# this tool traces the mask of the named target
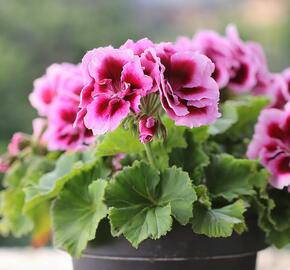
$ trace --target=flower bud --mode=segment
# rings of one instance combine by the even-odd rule
[[[153,116],[143,116],[139,122],[139,134],[140,132],[139,138],[141,142],[145,144],[151,141],[152,141],[154,134],[155,136],[157,122],[156,121]]]
[[[8,146],[8,151],[10,155],[15,156],[19,154],[21,150],[22,150],[28,146],[30,142],[29,143],[29,138],[24,133],[18,132],[13,135],[11,140]]]

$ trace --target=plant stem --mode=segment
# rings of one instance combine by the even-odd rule
[[[150,144],[151,143],[148,143],[144,144],[145,149],[148,160],[151,165],[155,168],[156,168],[155,162],[153,157],[152,150]]]

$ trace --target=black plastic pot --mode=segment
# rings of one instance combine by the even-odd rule
[[[123,238],[117,238],[98,246],[91,246],[86,249],[81,259],[73,261],[74,266],[74,270],[131,270],[135,269],[142,270],[205,270],[213,269],[218,270],[254,270],[256,266],[256,258],[257,252],[265,248],[264,235],[257,227],[255,222],[248,223],[249,231],[240,236],[236,234],[228,238],[210,238],[193,233],[189,226],[184,227],[176,225],[173,230],[164,237],[158,240],[146,240],[136,249],[132,248],[128,241]]]

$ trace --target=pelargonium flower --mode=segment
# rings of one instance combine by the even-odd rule
[[[80,93],[84,85],[84,77],[80,65],[75,65],[67,63],[61,64],[54,64],[49,67],[45,75],[36,81],[35,88],[30,97],[32,105],[38,109],[40,115],[44,116],[48,119],[38,119],[33,122],[34,132],[33,139],[46,142],[49,150],[81,150],[87,144],[92,141],[93,137],[91,131],[86,129],[84,125],[80,123],[75,128],[73,125],[79,108],[78,107],[80,100]],[[48,96],[52,97],[48,99],[42,97],[48,97]],[[45,132],[44,131],[45,125],[47,128]],[[39,83],[42,87],[37,87]]]
[[[21,151],[24,148],[29,144],[29,139],[27,135],[23,133],[19,132],[15,133],[14,133],[8,146],[8,150],[9,154],[13,156],[17,156]]]
[[[273,77],[268,68],[266,57],[263,49],[261,45],[255,42],[250,41],[246,43],[246,45],[253,55],[252,57],[254,62],[253,64],[256,66],[256,82],[252,89],[250,89],[251,93],[254,95],[266,95],[271,91],[272,85],[273,84],[272,77]]]
[[[240,39],[239,35],[235,26],[229,25],[226,30],[226,35],[231,47],[233,55],[233,59],[232,68],[230,79],[228,85],[230,89],[239,93],[242,92],[249,91],[257,84],[256,77],[258,68],[257,64],[257,60],[255,55],[256,53],[252,46],[244,42]]]
[[[146,75],[150,76],[152,79],[152,85],[151,89],[147,91],[148,94],[151,93],[158,91],[161,81],[161,77],[162,67],[160,63],[160,59],[157,57],[155,49],[155,45],[152,41],[147,38],[143,38],[135,42],[130,39],[125,42],[120,48],[123,49],[131,49],[135,55],[139,56],[144,73]]]
[[[269,108],[262,111],[255,129],[255,133],[253,139],[248,148],[247,155],[249,158],[254,159],[259,158],[261,162],[272,174],[271,184],[275,187],[281,189],[290,186],[290,103],[288,103],[284,109]]]
[[[282,73],[282,75],[287,85],[286,89],[285,96],[287,99],[287,101],[290,101],[290,67],[286,68]]]
[[[198,49],[194,43],[195,42],[191,39],[185,36],[179,36],[176,40],[174,44],[174,46],[177,51],[183,51],[181,50],[188,51],[194,51],[198,50]]]
[[[142,143],[145,144],[151,141],[152,141],[153,137],[155,134],[157,130],[157,123],[153,116],[144,116],[140,119],[139,124],[139,138]]]
[[[47,123],[46,119],[42,118],[35,118],[32,122],[32,126],[33,132],[32,139],[35,141],[42,141],[42,136],[46,128],[47,124]]]
[[[123,167],[122,163],[120,162],[125,158],[125,154],[121,153],[118,154],[112,157],[112,166],[114,171],[118,171],[122,169]]]
[[[154,48],[154,46],[155,46],[153,42],[147,38],[143,38],[135,42],[133,40],[129,39],[119,48],[124,49],[131,49],[135,55],[141,56],[142,52],[143,54],[145,50],[149,48]]]
[[[34,88],[32,93],[30,94],[29,99],[33,107],[38,110],[39,115],[43,116],[47,116],[50,110],[50,107],[55,99],[59,95],[66,95],[72,97],[79,96],[81,90],[83,86],[83,80],[80,75],[81,71],[80,68],[72,64],[66,63],[61,64],[53,64],[47,68],[46,74],[39,78],[34,81]]]
[[[266,94],[266,95],[270,97],[271,101],[270,105],[272,108],[283,109],[284,107],[290,99],[288,92],[286,80],[284,78],[281,74],[271,74],[268,90]]]
[[[215,65],[215,69],[212,76],[218,84],[220,88],[224,87],[228,84],[233,61],[232,48],[231,50],[230,42],[224,37],[213,31],[199,31],[194,37],[192,41],[194,50],[196,50],[204,54],[212,60]]]
[[[0,173],[6,173],[7,172],[9,168],[9,164],[8,164],[3,160],[2,160],[0,156]]]
[[[145,74],[141,64],[140,57],[134,54],[131,49],[115,49],[111,47],[106,47],[92,50],[86,53],[82,61],[82,67],[84,71],[87,82],[81,93],[81,101],[80,105],[81,109],[78,115],[77,123],[83,119],[86,127],[92,130],[95,135],[99,134],[103,134],[109,131],[116,129],[122,120],[131,112],[137,113],[140,111],[139,106],[141,97],[147,95],[148,91],[152,89],[152,78]]]
[[[43,133],[43,138],[47,143],[48,149],[53,150],[77,150],[75,151],[83,150],[85,146],[93,142],[94,139],[91,131],[84,126],[81,122],[74,126],[74,122],[76,118],[78,111],[78,102],[73,99],[63,98],[59,97],[54,103],[51,108],[51,111],[48,118],[48,125],[47,130]]]
[[[218,111],[219,90],[217,84],[213,78],[211,77],[214,71],[214,63],[207,57],[199,53],[190,51],[177,51],[171,43],[162,43],[157,48],[157,55],[161,60],[161,62],[164,67],[164,77],[161,84],[160,96],[162,105],[169,117],[175,121],[176,125],[182,125],[190,127],[196,127],[209,124],[215,121],[220,115]]]

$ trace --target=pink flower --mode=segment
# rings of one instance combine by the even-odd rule
[[[155,136],[156,130],[156,120],[151,116],[143,116],[139,122],[139,134],[140,132],[139,138],[142,143],[145,144],[151,141],[152,141],[154,134]]]
[[[174,45],[175,49],[178,51],[194,51],[199,50],[197,46],[195,45],[193,40],[185,36],[181,36],[179,37],[178,37]]]
[[[286,68],[282,73],[282,75],[287,85],[287,87],[285,93],[284,93],[287,100],[288,101],[290,101],[290,67]]]
[[[0,173],[6,173],[8,171],[9,167],[9,165],[5,163],[5,162],[1,160],[1,157],[0,159]]]
[[[11,140],[8,146],[8,150],[9,154],[13,156],[17,156],[24,147],[26,147],[29,142],[29,138],[27,138],[27,135],[23,133],[19,132],[18,132],[13,135]]]
[[[250,41],[246,43],[246,45],[250,51],[251,53],[252,51],[253,64],[255,64],[256,68],[256,82],[252,89],[250,89],[252,94],[255,95],[267,95],[271,90],[273,82],[272,81],[272,75],[269,71],[265,54],[261,45],[255,42]]]
[[[120,162],[125,158],[125,154],[121,153],[116,155],[112,158],[112,164],[114,171],[118,171],[122,169],[123,167],[122,163]]]
[[[135,55],[139,56],[140,58],[142,69],[143,67],[144,74],[152,78],[152,85],[151,89],[147,91],[148,94],[154,92],[158,91],[161,81],[161,77],[160,75],[162,71],[162,67],[160,61],[160,59],[156,56],[155,45],[152,41],[147,38],[143,38],[135,42],[129,39],[125,44],[120,47],[122,49],[131,49]]]
[[[157,50],[157,56],[160,57],[162,65],[164,66],[164,71],[160,94],[161,102],[164,109],[171,119],[175,121],[176,125],[182,125],[190,127],[196,127],[209,124],[215,121],[220,115],[218,111],[219,90],[216,82],[211,76],[214,70],[214,65],[210,59],[202,54],[190,51],[176,51],[173,45],[169,43],[160,44]]]
[[[256,78],[258,68],[257,65],[257,60],[255,54],[256,52],[252,45],[247,44],[243,42],[240,38],[238,33],[236,27],[232,25],[229,25],[226,30],[227,38],[230,43],[233,55],[232,71],[231,72],[229,84],[229,88],[239,93],[251,90],[257,83]]]
[[[283,189],[284,187],[288,187],[288,191],[290,187],[290,153],[281,153],[275,158],[269,161],[268,166],[267,164],[268,169],[272,172],[273,176],[271,179],[271,185],[276,188],[279,189]]]
[[[34,132],[33,137],[34,140],[41,140],[43,144],[46,142],[49,150],[82,150],[88,143],[92,142],[93,138],[91,131],[85,128],[84,124],[82,123],[77,124],[75,128],[73,125],[79,108],[78,107],[80,100],[80,94],[84,84],[84,76],[80,65],[76,65],[65,63],[61,64],[54,64],[49,67],[45,75],[36,81],[36,86],[30,97],[31,102],[38,110],[41,115],[46,116],[47,119],[43,119],[39,118],[34,120],[33,125]],[[42,98],[47,93],[51,93],[49,101]],[[42,87],[38,87],[38,83],[39,81]]]
[[[42,140],[42,136],[45,130],[47,125],[47,121],[43,118],[37,118],[32,121],[33,134],[32,137],[34,141],[40,141]]]
[[[249,158],[254,159],[259,158],[261,162],[272,174],[271,184],[275,187],[280,188],[290,186],[290,114],[290,103],[288,103],[283,110],[274,108],[266,109],[262,111],[255,129],[255,133],[253,139],[248,148],[247,155]]]
[[[29,99],[33,107],[37,109],[39,114],[42,116],[46,116],[50,111],[50,107],[55,99],[59,94],[69,96],[72,98],[79,95],[81,90],[83,86],[83,80],[80,68],[72,64],[66,63],[61,64],[54,64],[47,68],[46,74],[41,77],[34,82],[34,91],[30,94]]]
[[[287,89],[287,85],[285,80],[281,74],[271,74],[268,90],[266,94],[266,95],[270,97],[271,103],[270,105],[272,108],[283,109],[286,103],[290,100],[288,97]]]
[[[81,107],[77,123],[83,119],[86,127],[92,130],[95,135],[99,134],[103,134],[109,131],[116,129],[122,120],[131,112],[138,113],[140,101],[141,97],[147,95],[147,93],[152,87],[152,78],[145,74],[141,65],[140,58],[134,54],[132,50],[128,49],[115,49],[111,47],[105,47],[92,50],[85,55],[82,62],[82,66],[88,81],[81,93]]]
[[[149,48],[154,48],[154,46],[155,46],[153,42],[147,38],[142,38],[144,39],[141,39],[136,42],[130,39],[125,42],[120,48],[123,49],[131,49],[135,55],[141,56],[142,52],[143,54],[145,50]]]
[[[212,76],[218,84],[220,88],[224,87],[228,84],[233,61],[233,55],[230,43],[226,38],[221,36],[217,33],[213,31],[199,31],[194,37],[192,42],[195,49],[204,54],[212,60],[215,65],[215,69]]]
[[[85,145],[92,143],[94,139],[91,131],[86,128],[83,123],[79,123],[75,126],[73,125],[78,111],[78,102],[73,99],[63,99],[59,97],[54,103],[51,108],[48,120],[48,127],[43,136],[44,141],[46,141],[48,146],[48,150],[68,150],[79,151],[84,149]]]

